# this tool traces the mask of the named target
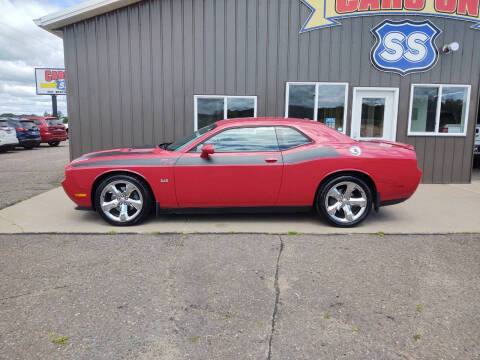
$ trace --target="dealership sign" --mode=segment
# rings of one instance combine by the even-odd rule
[[[304,4],[310,8],[312,12],[303,26],[300,32],[304,32],[340,24],[337,20],[354,17],[373,15],[413,15],[434,16],[450,18],[473,22],[472,28],[480,30],[480,19],[479,8],[480,0],[301,0]]]
[[[436,26],[429,21],[416,22],[407,20],[403,21],[397,21],[385,20],[373,29],[372,32],[376,39],[376,43],[372,49],[370,57],[373,65],[380,70],[394,72],[404,75],[414,72],[426,71],[433,67],[436,63],[438,58],[438,50],[435,43],[435,39],[441,32]]]
[[[65,69],[57,68],[35,68],[36,85],[36,89],[37,95],[65,95],[66,93],[65,73]]]

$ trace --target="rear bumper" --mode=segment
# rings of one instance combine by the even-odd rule
[[[20,146],[27,145],[32,145],[41,143],[41,138],[39,137],[37,138],[19,139],[19,144]]]
[[[56,141],[65,141],[67,140],[67,136],[66,133],[63,135],[55,135],[51,134],[47,135],[42,135],[41,139],[43,143],[46,143]]]
[[[17,145],[19,142],[17,138],[16,137],[14,138],[0,139],[0,147],[9,146]]]

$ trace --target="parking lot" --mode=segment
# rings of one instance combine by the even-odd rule
[[[49,234],[45,235],[0,235],[0,359],[341,359],[478,359],[480,355],[478,297],[480,293],[480,239],[478,235],[389,236],[367,235],[214,235],[210,234],[130,235],[93,235]]]
[[[26,150],[22,148],[18,148],[14,151],[10,151],[6,153],[0,153],[0,185],[1,189],[0,204],[1,209],[26,199],[50,189],[60,186],[60,182],[64,176],[64,169],[69,161],[69,156],[68,141],[60,143],[59,147],[51,147],[47,144],[43,144],[39,147],[31,150]]]

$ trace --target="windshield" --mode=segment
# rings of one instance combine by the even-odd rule
[[[31,129],[37,129],[37,128],[34,122],[29,120],[23,120],[25,121],[20,121],[21,125],[22,126],[24,127],[22,128]]]
[[[8,122],[5,120],[0,120],[0,127],[8,127]]]
[[[46,119],[48,125],[63,125],[63,124],[60,120],[56,119]]]
[[[180,151],[184,149],[194,142],[197,139],[208,132],[212,130],[216,127],[216,124],[211,124],[196,131],[191,135],[187,137],[177,141],[171,144],[166,147],[166,150],[171,151]]]

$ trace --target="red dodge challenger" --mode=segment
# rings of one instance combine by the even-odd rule
[[[170,144],[109,150],[87,154],[72,161],[66,168],[66,177],[62,184],[66,193],[81,208],[93,208],[109,223],[121,226],[137,224],[149,216],[154,207],[157,213],[232,209],[251,210],[287,208],[299,210],[313,208],[332,225],[343,227],[355,226],[365,219],[372,208],[399,203],[410,197],[418,187],[421,177],[413,145],[383,141],[356,141],[320,123],[307,120],[275,118],[249,119],[223,120],[200,129],[190,136]]]

